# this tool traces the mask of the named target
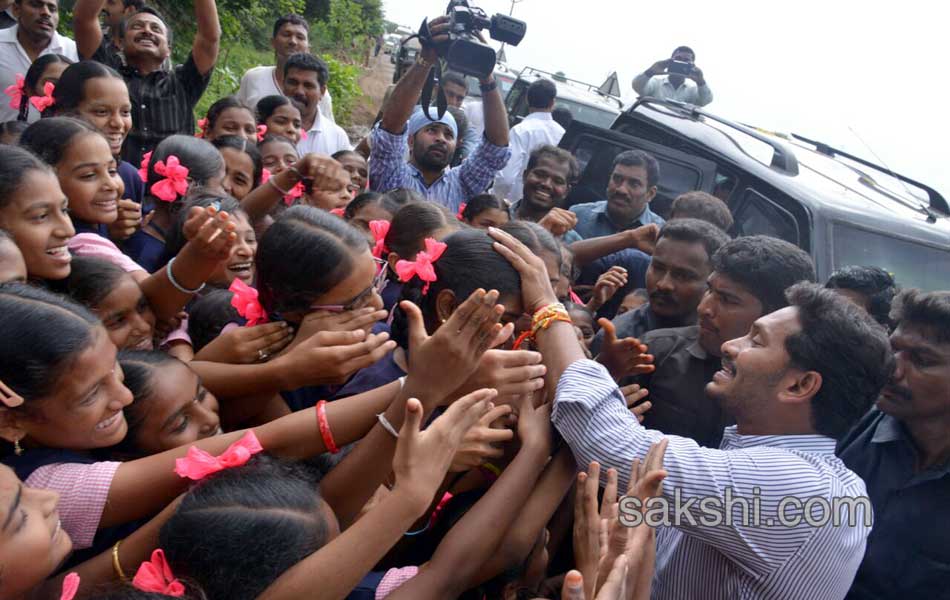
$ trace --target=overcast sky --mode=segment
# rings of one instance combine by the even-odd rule
[[[624,0],[523,0],[515,5],[514,15],[528,23],[527,35],[519,47],[505,50],[511,67],[533,66],[599,85],[614,70],[618,71],[625,100],[635,99],[631,79],[657,60],[668,58],[674,46],[691,45],[716,99],[707,108],[716,114],[771,130],[796,133],[831,144],[930,185],[950,200],[950,71],[945,44],[949,9],[944,3],[909,0],[894,2],[839,0],[801,0],[789,3],[739,1],[715,2],[691,0],[648,2]],[[384,0],[388,20],[417,28],[424,17],[440,14],[447,1]],[[473,0],[488,13],[510,11],[511,0]]]

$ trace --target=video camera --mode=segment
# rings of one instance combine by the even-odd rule
[[[420,42],[424,45],[434,46],[441,57],[445,59],[450,69],[459,73],[484,79],[493,72],[496,61],[496,53],[492,48],[482,42],[476,34],[481,30],[488,29],[491,39],[513,45],[518,45],[526,34],[526,22],[499,13],[489,18],[483,9],[469,5],[468,0],[450,0],[446,13],[450,18],[448,41],[437,45],[433,42],[428,29],[428,24],[424,21],[419,33]]]

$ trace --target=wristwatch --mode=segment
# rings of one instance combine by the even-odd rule
[[[492,76],[491,80],[486,83],[480,83],[479,88],[482,93],[488,93],[494,91],[497,87],[497,82],[493,76]]]

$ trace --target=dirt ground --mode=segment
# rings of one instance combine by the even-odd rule
[[[386,89],[392,82],[394,67],[390,62],[390,56],[381,51],[377,57],[371,58],[370,67],[359,80],[359,84],[366,96],[361,104],[353,112],[354,129],[360,129],[361,137],[366,133],[372,124],[381,105]]]

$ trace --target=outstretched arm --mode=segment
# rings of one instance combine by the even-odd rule
[[[90,59],[100,47],[103,37],[99,21],[99,17],[105,5],[105,0],[76,0],[73,13],[73,28],[79,56],[84,59]]]
[[[195,15],[197,23],[197,30],[192,48],[192,55],[196,66],[200,74],[205,75],[212,70],[217,60],[221,35],[221,29],[215,0],[195,0]]]

